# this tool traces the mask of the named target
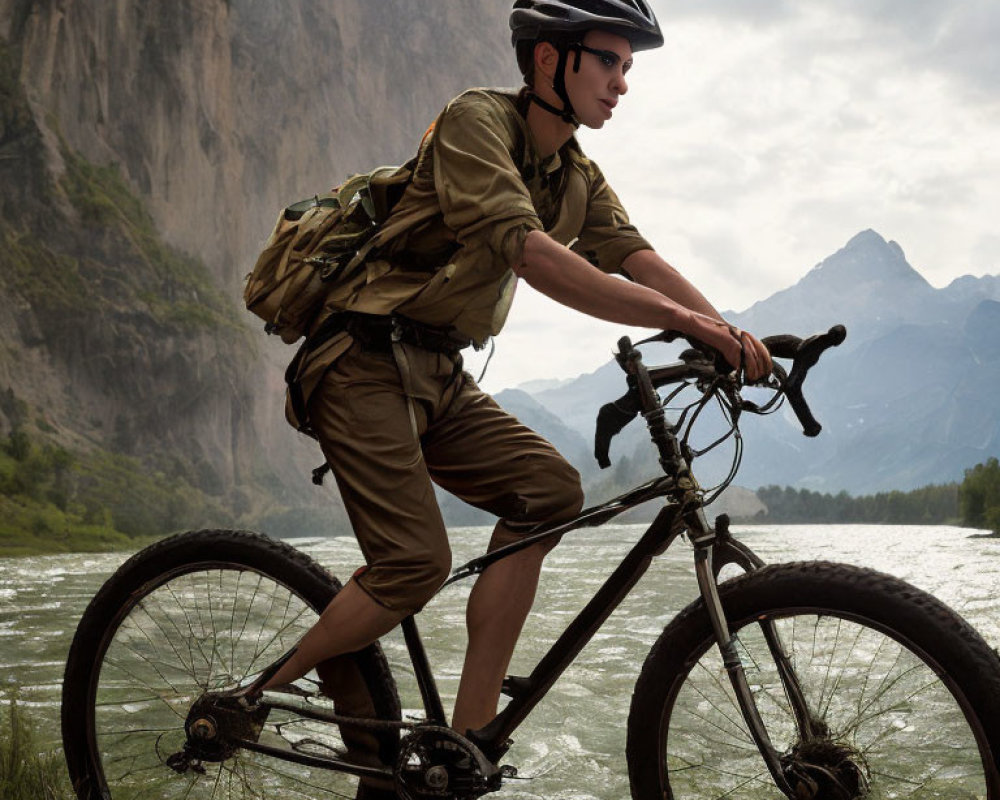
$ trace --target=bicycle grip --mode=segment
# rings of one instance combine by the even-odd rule
[[[795,356],[802,341],[800,337],[789,334],[783,334],[764,337],[761,341],[768,350],[772,358],[778,358],[793,359]]]
[[[791,391],[786,391],[786,396],[792,409],[799,421],[802,427],[804,435],[808,437],[815,437],[821,432],[822,428],[821,424],[816,420],[802,394],[800,387],[796,387]]]
[[[598,412],[596,425],[594,454],[600,468],[604,469],[610,466],[609,448],[612,438],[620,432],[640,412],[640,404],[635,392],[631,390],[616,401],[605,404]]]

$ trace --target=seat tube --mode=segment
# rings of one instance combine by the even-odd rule
[[[688,531],[694,551],[696,574],[701,594],[706,606],[720,654],[746,725],[777,787],[788,797],[793,797],[792,792],[784,776],[779,755],[771,741],[752,694],[736,645],[736,637],[731,635],[719,595],[712,564],[715,531],[709,526],[702,510],[699,508],[687,515]]]
[[[448,722],[423,644],[417,628],[414,616],[410,615],[402,621],[401,626],[422,699],[429,721],[447,726]]]

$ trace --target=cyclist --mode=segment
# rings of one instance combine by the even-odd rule
[[[500,332],[518,278],[557,301],[591,316],[623,324],[686,332],[711,345],[754,380],[770,371],[768,352],[755,337],[726,323],[702,294],[664,260],[635,229],[596,165],[585,157],[573,135],[576,127],[602,128],[625,93],[634,52],[661,46],[664,37],[646,0],[516,0],[509,20],[524,86],[519,92],[471,90],[451,101],[421,145],[415,173],[389,222],[413,219],[406,232],[378,253],[379,266],[345,312],[328,311],[322,323],[337,332],[299,368],[311,423],[334,474],[367,564],[345,585],[268,685],[284,685],[316,666],[325,690],[346,712],[363,713],[351,691],[360,678],[334,656],[365,647],[425,604],[448,576],[451,553],[431,482],[499,517],[489,548],[509,543],[535,524],[573,518],[583,505],[579,476],[548,442],[506,413],[461,370],[460,348]],[[456,731],[477,730],[494,716],[503,679],[535,591],[546,546],[536,545],[488,567],[472,589],[467,612],[468,646],[453,719]],[[365,749],[364,735],[344,733],[352,749]]]

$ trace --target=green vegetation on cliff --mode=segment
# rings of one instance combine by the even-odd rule
[[[0,557],[45,553],[133,549],[147,541],[180,529],[222,523],[231,518],[219,502],[177,475],[171,476],[143,465],[139,460],[100,449],[76,454],[37,435],[32,436],[22,426],[15,426],[0,444]]]
[[[220,294],[204,264],[163,242],[143,201],[132,191],[116,165],[93,165],[61,140],[58,157],[60,165],[49,165],[43,138],[19,80],[19,56],[15,48],[0,39],[0,182],[5,186],[0,219],[0,278],[35,310],[86,314],[112,306],[145,312],[163,325],[239,328],[235,308]],[[45,123],[58,136],[59,122],[51,116]]]
[[[134,195],[114,166],[96,166],[63,147],[62,155],[66,170],[58,185],[79,221],[63,218],[58,197],[49,197],[47,229],[41,230],[35,225],[0,223],[3,235],[0,269],[15,290],[39,313],[70,313],[78,316],[97,313],[110,308],[126,309],[133,314],[146,311],[152,320],[177,332],[197,328],[243,334],[233,306],[224,299],[201,262],[168,246],[159,238],[145,205]]]
[[[64,146],[62,153],[66,171],[59,183],[86,228],[101,231],[125,246],[133,257],[127,269],[119,271],[115,278],[134,295],[133,302],[145,304],[154,318],[167,325],[240,328],[233,305],[225,301],[201,262],[165,244],[156,231],[153,220],[142,201],[134,195],[114,165],[95,166]],[[102,262],[101,269],[108,270],[110,265]]]

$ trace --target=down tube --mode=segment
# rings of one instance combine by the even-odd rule
[[[472,740],[481,746],[495,748],[502,744],[527,716],[632,589],[648,568],[653,558],[667,548],[681,531],[675,526],[678,515],[677,505],[668,505],[662,509],[644,534],[602,586],[541,659],[528,677],[509,681],[504,691],[512,697],[511,702],[487,725],[471,734]]]

